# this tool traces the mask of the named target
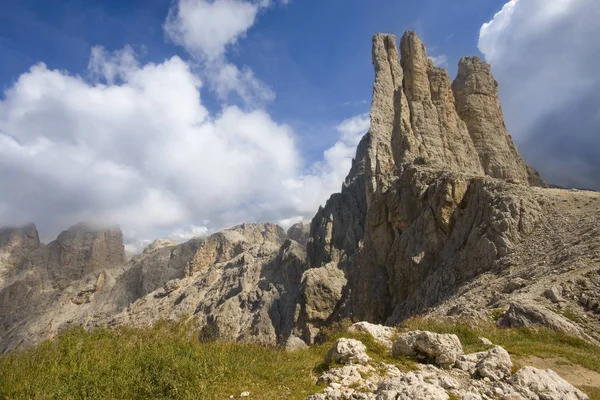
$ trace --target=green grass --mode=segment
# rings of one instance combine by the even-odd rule
[[[466,353],[487,350],[485,346],[479,341],[479,337],[486,337],[494,343],[503,347],[512,355],[519,356],[536,356],[542,358],[553,358],[562,357],[567,359],[573,363],[578,364],[588,369],[600,372],[600,348],[579,338],[567,335],[551,330],[542,328],[534,330],[525,328],[521,329],[498,329],[494,324],[482,324],[475,326],[459,323],[453,324],[417,318],[405,322],[404,329],[413,330],[418,329],[441,333],[454,333],[459,337]]]
[[[287,353],[256,345],[212,343],[199,343],[194,335],[182,324],[161,322],[152,328],[144,329],[121,328],[114,330],[101,329],[89,334],[82,329],[75,329],[61,335],[54,341],[47,341],[33,349],[0,357],[0,399],[222,399],[248,390],[255,399],[302,399],[318,390],[311,370],[322,361],[323,348],[316,348],[296,353]]]
[[[330,367],[323,363],[324,356],[331,344],[340,336],[362,340],[374,361],[384,361],[395,364],[404,371],[416,368],[416,362],[408,359],[392,359],[389,350],[373,341],[369,335],[347,333],[341,325],[324,332],[323,344],[293,353],[252,344],[233,344],[198,341],[198,331],[183,323],[160,322],[151,328],[139,329],[122,327],[114,330],[100,329],[89,334],[79,327],[66,332],[51,341],[47,341],[32,349],[16,352],[0,357],[0,399],[209,399],[227,399],[231,395],[237,396],[244,391],[250,391],[252,399],[305,399],[307,395],[323,390],[316,382],[317,375]]]
[[[317,376],[330,366],[322,364],[327,350],[336,339],[343,336],[361,340],[367,347],[369,355],[377,362],[394,363],[403,371],[415,369],[416,362],[407,358],[393,359],[388,349],[378,344],[368,335],[347,333],[347,324],[340,324],[325,332],[321,338],[323,344],[293,353],[256,345],[209,342],[199,342],[197,330],[183,323],[160,322],[151,328],[139,329],[130,328],[102,329],[89,333],[78,327],[32,349],[0,356],[0,399],[227,399],[231,395],[237,396],[244,391],[250,391],[252,399],[304,399],[309,394],[318,392],[323,388],[315,384]],[[600,349],[581,340],[550,331],[500,330],[491,324],[476,326],[435,322],[422,319],[413,319],[406,323],[405,329],[417,329],[458,334],[466,353],[485,349],[477,337],[483,336],[504,347],[514,356],[561,357],[592,370],[600,372]],[[600,390],[591,388],[582,388],[594,399],[600,399]]]

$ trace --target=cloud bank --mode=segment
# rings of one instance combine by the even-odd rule
[[[564,186],[600,190],[600,76],[598,69],[600,58],[600,2],[593,0],[510,0],[492,20],[482,26],[479,39],[479,49],[491,65],[496,78],[500,84],[500,92],[508,129],[513,135],[527,161],[537,167],[548,182]]]
[[[0,180],[3,184],[3,194],[0,199],[0,220],[3,225],[36,222],[47,240],[70,225],[82,221],[104,224],[117,224],[122,227],[132,250],[161,235],[183,240],[243,222],[268,221],[287,223],[310,218],[331,193],[339,190],[360,138],[368,129],[368,116],[361,115],[342,122],[337,128],[340,138],[317,163],[308,166],[297,148],[297,134],[287,125],[277,122],[263,108],[244,109],[224,103],[219,113],[211,114],[202,101],[210,75],[195,72],[199,65],[176,56],[159,63],[141,63],[130,47],[111,53],[100,46],[91,50],[88,77],[80,77],[64,71],[52,70],[42,63],[33,66],[5,91],[0,107]],[[177,6],[215,7],[220,4],[238,7],[240,21],[215,36],[215,42],[182,40],[185,45],[206,53],[207,57],[224,56],[224,49],[236,40],[254,22],[258,5],[239,1],[212,2],[181,0]],[[206,35],[205,31],[189,33],[181,26],[184,35]],[[217,16],[224,12],[221,8],[210,11]]]

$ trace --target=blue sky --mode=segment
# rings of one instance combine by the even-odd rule
[[[249,29],[246,36],[230,50],[229,60],[237,65],[246,65],[276,93],[276,100],[266,106],[276,120],[290,124],[303,135],[302,150],[312,158],[318,158],[336,139],[335,127],[342,119],[368,110],[373,73],[370,58],[371,36],[377,32],[395,33],[399,36],[406,30],[417,30],[433,55],[446,54],[449,68],[454,75],[458,60],[462,55],[478,54],[477,39],[482,23],[491,19],[503,6],[503,0],[464,0],[461,8],[445,0],[413,1],[387,1],[343,0],[312,1],[297,0],[260,11],[256,24]],[[0,81],[5,89],[33,64],[42,61],[50,67],[85,76],[91,47],[101,45],[110,50],[117,50],[128,44],[142,53],[144,61],[159,62],[175,54],[189,58],[185,51],[166,39],[162,26],[172,2],[168,0],[95,1],[87,0],[24,0],[5,2],[0,20],[0,50],[3,62],[0,66]],[[208,92],[206,101],[214,110],[221,106]]]
[[[429,1],[303,0],[60,0],[2,0],[0,23],[0,181],[6,189],[0,200],[0,225],[36,222],[46,240],[80,220],[121,225],[132,250],[161,235],[181,240],[243,222],[275,221],[285,225],[310,218],[331,193],[339,189],[360,138],[367,130],[373,75],[370,51],[372,34],[379,32],[401,34],[406,30],[416,30],[428,47],[429,54],[454,77],[459,57],[478,54],[490,62],[499,84],[508,127],[528,162],[539,168],[546,179],[562,185],[600,189],[599,97],[600,79],[595,69],[600,57],[599,33],[600,5],[594,0],[493,0]]]

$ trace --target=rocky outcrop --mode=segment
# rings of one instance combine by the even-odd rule
[[[458,363],[442,369],[430,364],[418,364],[415,371],[401,371],[396,365],[373,361],[360,341],[350,339],[340,338],[330,349],[325,358],[325,363],[330,369],[321,374],[318,381],[328,386],[320,393],[308,396],[307,400],[370,399],[400,399],[423,400],[456,398],[477,400],[488,399],[536,399],[564,399],[579,400],[590,399],[587,395],[570,384],[552,370],[541,370],[527,366],[520,369],[513,375],[512,368],[513,364],[507,351],[498,346],[485,352],[461,356],[474,360],[479,359],[476,371],[461,368]],[[454,347],[463,347],[459,341],[455,345],[440,349],[439,357],[448,361],[455,357]],[[407,337],[434,338],[436,334],[424,331],[402,333]],[[344,354],[339,363],[344,366],[329,365],[333,354]],[[357,354],[360,354],[360,363],[356,363]]]
[[[83,224],[79,224],[61,233],[56,240],[44,246],[40,246],[35,227],[25,228],[30,245],[30,252],[23,252],[23,260],[19,268],[0,287],[0,319],[3,339],[0,343],[0,351],[6,351],[21,346],[27,346],[53,335],[60,330],[73,315],[72,310],[83,304],[90,304],[97,293],[103,291],[114,282],[114,273],[125,264],[125,256],[121,231],[117,229],[102,229]],[[118,303],[118,299],[112,299],[108,302],[99,302],[107,311],[114,312],[117,310],[112,305]]]
[[[41,246],[38,233],[35,225],[31,224],[29,226],[5,228],[0,229],[0,289],[4,286],[6,282],[10,280],[11,275],[15,275],[19,270],[27,259],[28,255]]]
[[[511,328],[524,328],[522,327],[534,328],[537,326],[541,326],[552,329],[557,331],[575,336],[582,336],[583,332],[574,323],[563,317],[543,307],[534,304],[520,303],[512,303],[509,308],[498,320],[498,325]]]
[[[313,219],[309,249],[309,268],[339,268],[349,282],[343,291],[348,299],[332,299],[330,319],[334,316],[393,323],[432,307],[454,294],[457,287],[484,272],[501,268],[499,260],[533,231],[542,214],[537,198],[529,190],[527,169],[504,127],[495,84],[488,67],[479,66],[471,70],[463,65],[461,74],[453,85],[446,71],[436,67],[428,60],[425,47],[414,32],[406,32],[400,42],[400,59],[394,35],[376,35],[373,39],[373,61],[375,72],[370,129],[358,149],[356,160],[365,160],[363,169],[353,169],[346,180],[352,182],[358,175],[366,181],[364,197],[355,191],[352,200],[363,207],[352,207],[346,197],[334,195]],[[480,121],[486,113],[492,113],[493,121]],[[512,158],[504,170],[499,168],[505,158]],[[354,232],[357,225],[362,228],[359,235],[348,235]]]
[[[28,346],[70,327],[80,325],[90,329],[102,326],[132,325],[145,326],[162,319],[177,319],[187,316],[193,319],[203,338],[248,341],[267,345],[284,344],[292,332],[297,300],[306,263],[306,251],[298,242],[288,239],[282,228],[272,224],[246,224],[203,238],[196,238],[180,245],[166,239],[155,241],[139,255],[125,262],[121,232],[114,230],[96,230],[84,225],[78,225],[60,234],[57,240],[29,253],[20,273],[8,284],[0,288],[0,327],[3,331],[0,352]]]
[[[161,319],[178,319],[186,316],[194,321],[202,340],[244,341],[268,345],[285,345],[292,332],[297,299],[300,295],[301,282],[306,264],[306,251],[299,243],[288,239],[282,228],[272,224],[244,224],[203,239],[196,239],[175,247],[172,251],[171,262],[177,261],[178,265],[186,265],[190,274],[185,274],[186,268],[181,269],[181,276],[172,283],[170,291],[162,286],[144,295],[109,321],[110,326],[124,325],[147,326]],[[135,262],[142,266],[149,263],[138,258]]]
[[[498,95],[498,83],[492,76],[490,66],[478,57],[465,57],[460,60],[458,68],[458,75],[453,83],[452,87],[456,101],[456,109],[461,118],[466,124],[470,135],[475,145],[483,168],[486,174],[495,178],[525,182],[529,182],[529,176],[527,168],[505,127],[503,115]]]
[[[7,269],[21,266],[26,259],[29,253],[37,249],[41,245],[38,233],[35,225],[31,224],[22,227],[10,228],[4,228],[0,229],[0,265]]]
[[[90,273],[119,266],[125,264],[125,254],[121,229],[99,229],[83,224],[74,226],[63,232],[52,242],[29,255],[25,269],[46,268],[50,280],[54,282],[66,282],[80,279]]]
[[[333,195],[313,219],[308,248],[309,271],[325,267],[331,277],[343,276],[347,283],[331,297],[329,306],[319,305],[326,313],[319,318],[327,323],[346,317],[380,323],[395,324],[412,315],[434,310],[458,296],[463,296],[467,304],[470,283],[488,273],[501,274],[527,267],[515,257],[516,249],[535,249],[550,255],[556,253],[549,237],[554,236],[559,244],[567,228],[575,231],[577,218],[555,218],[561,213],[594,219],[593,205],[592,194],[570,193],[567,201],[565,193],[542,190],[545,185],[535,170],[525,164],[505,127],[496,83],[487,64],[476,57],[461,59],[458,77],[452,83],[446,71],[434,66],[428,59],[425,47],[414,32],[406,32],[400,41],[399,53],[394,35],[374,35],[372,56],[375,73],[370,129],[361,142],[352,169],[345,182],[365,182],[354,186],[348,197],[348,186],[344,186],[341,194]],[[480,308],[445,309],[454,315],[486,317],[484,310],[496,304],[488,298]],[[319,324],[300,324],[307,340],[318,336]],[[553,262],[567,263],[578,259],[566,255],[537,269],[551,273]],[[523,291],[518,288],[501,299],[519,296]],[[591,232],[585,243],[594,246],[594,236]],[[539,232],[549,232],[542,245]],[[567,208],[553,207],[560,203],[569,203]]]
[[[475,148],[464,123],[457,114],[452,93],[450,77],[446,71],[433,65],[427,56],[426,48],[414,31],[404,33],[400,43],[404,76],[403,86],[399,89],[406,96],[408,107],[400,107],[398,119],[410,119],[410,125],[403,126],[396,134],[400,137],[399,142],[400,146],[396,146],[396,153],[402,153],[401,157],[396,158],[397,164],[418,163],[441,169],[456,168],[467,174],[482,174],[483,170],[476,156]],[[396,38],[390,37],[394,42]],[[373,108],[378,106],[373,104]]]
[[[308,242],[310,234],[310,224],[300,222],[293,225],[287,230],[287,236],[290,240],[294,240],[303,246],[306,246]]]

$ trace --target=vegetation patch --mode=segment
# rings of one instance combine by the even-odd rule
[[[160,322],[153,327],[144,329],[120,328],[114,330],[102,329],[89,333],[80,328],[73,329],[32,349],[0,356],[0,399],[218,399],[227,398],[231,395],[239,396],[243,391],[249,391],[253,399],[303,399],[309,394],[319,390],[312,369],[322,360],[325,349],[321,346],[294,353],[248,344],[200,343],[197,339],[197,331],[181,323]]]

